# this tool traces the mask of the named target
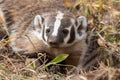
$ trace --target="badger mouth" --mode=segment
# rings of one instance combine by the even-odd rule
[[[48,45],[52,48],[59,48],[61,46],[58,44],[50,44]]]

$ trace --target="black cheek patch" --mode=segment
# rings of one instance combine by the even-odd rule
[[[45,31],[45,26],[43,26],[43,30],[42,37],[44,41],[46,41],[44,36],[45,34],[44,35]]]
[[[75,30],[73,26],[72,27],[70,33],[70,38],[67,43],[72,43],[75,39]]]
[[[82,34],[81,30],[83,30],[82,23],[81,24],[78,28],[77,31],[80,37]]]
[[[78,28],[78,32],[80,32],[83,28],[82,23],[81,23]]]
[[[42,19],[42,23],[44,23],[44,19],[45,18],[41,17]]]
[[[61,43],[65,42],[64,41],[65,36],[61,35],[61,33],[58,33],[58,41]]]

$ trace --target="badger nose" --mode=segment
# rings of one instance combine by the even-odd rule
[[[49,44],[52,45],[58,45],[59,43],[57,41],[49,40]]]
[[[48,40],[48,44],[52,47],[57,47],[59,44],[59,40],[55,38],[49,38]]]

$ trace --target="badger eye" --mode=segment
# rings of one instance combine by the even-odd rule
[[[46,28],[46,33],[49,33],[50,31],[49,27],[47,30]]]
[[[79,33],[79,36],[83,35],[82,34],[81,30]]]
[[[62,29],[62,33],[65,35],[69,34],[68,33],[68,30],[64,29],[63,31]]]

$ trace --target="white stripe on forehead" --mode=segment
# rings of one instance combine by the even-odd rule
[[[56,17],[56,20],[54,24],[54,28],[53,31],[52,36],[57,36],[58,32],[58,30],[61,24],[61,20],[63,19],[64,14],[62,12],[58,11],[58,13]]]

